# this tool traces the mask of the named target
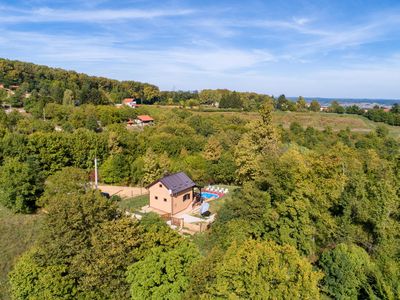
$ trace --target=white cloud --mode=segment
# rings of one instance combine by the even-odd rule
[[[293,17],[294,22],[299,25],[301,25],[301,26],[306,24],[310,22],[311,20],[308,18],[302,17],[304,18],[299,18],[295,17],[294,19]]]
[[[0,17],[0,23],[22,23],[45,22],[112,22],[125,21],[139,19],[150,19],[164,17],[183,16],[191,14],[195,11],[188,9],[154,10],[126,9],[94,9],[79,11],[81,10],[62,10],[46,8],[41,8],[30,11],[24,10],[19,10],[17,14],[13,14],[13,10],[9,11],[5,9]]]
[[[0,49],[0,55],[5,55],[8,51],[16,53],[29,53],[30,56],[53,61],[72,61],[76,62],[99,61],[108,61],[109,64],[123,62],[131,62],[145,68],[148,66],[154,65],[157,69],[161,65],[165,66],[169,65],[168,69],[178,67],[196,72],[221,72],[253,67],[261,63],[270,62],[276,59],[271,53],[263,50],[243,50],[232,48],[222,48],[210,45],[201,45],[187,48],[181,47],[171,47],[160,49],[145,49],[126,46],[122,48],[118,46],[119,40],[115,37],[111,35],[107,35],[83,37],[77,37],[65,35],[49,35],[25,32],[7,31],[3,31],[2,39],[5,46]]]

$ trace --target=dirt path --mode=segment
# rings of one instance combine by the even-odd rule
[[[123,198],[129,198],[137,196],[144,194],[147,194],[148,192],[145,188],[137,187],[119,186],[103,185],[99,185],[98,188],[103,192],[109,193],[112,197],[112,195],[117,195]]]

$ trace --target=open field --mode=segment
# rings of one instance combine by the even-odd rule
[[[362,116],[357,115],[325,113],[301,112],[274,112],[273,117],[274,123],[281,125],[285,128],[288,128],[292,122],[297,122],[304,127],[310,126],[321,130],[329,126],[336,131],[349,128],[351,131],[367,133],[375,129],[379,125],[385,125],[389,130],[389,134],[393,137],[400,137],[400,126],[392,126],[382,123],[374,122]]]
[[[392,126],[382,123],[373,122],[362,116],[357,115],[311,112],[289,112],[275,111],[273,114],[273,122],[277,125],[282,125],[284,128],[288,128],[292,122],[296,122],[300,124],[304,127],[313,127],[321,130],[329,126],[335,131],[343,130],[347,128],[356,132],[366,133],[372,131],[380,124],[386,126],[389,130],[390,135],[393,137],[400,137],[400,126]],[[205,115],[215,115],[238,116],[246,120],[253,120],[258,118],[258,113],[254,112],[221,111],[216,110],[210,111],[203,111],[196,109],[187,109],[187,110],[194,114]],[[156,117],[162,117],[163,111],[174,108],[166,106],[146,106],[150,114],[152,114]]]
[[[29,215],[15,214],[0,205],[0,286],[0,299],[10,299],[8,292],[7,275],[14,263],[17,257],[27,250],[34,242],[37,238],[41,222],[43,215],[37,214]]]

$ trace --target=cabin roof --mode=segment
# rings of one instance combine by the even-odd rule
[[[178,173],[167,175],[160,179],[154,182],[147,186],[147,188],[148,188],[160,182],[168,189],[172,191],[172,194],[177,194],[180,192],[196,186],[196,184],[183,172],[178,172]]]
[[[136,117],[138,118],[136,119],[138,119],[143,122],[146,122],[153,121],[155,120],[151,117],[147,115],[140,115]]]

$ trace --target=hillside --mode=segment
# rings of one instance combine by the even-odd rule
[[[274,111],[272,115],[274,124],[281,125],[285,128],[289,128],[291,123],[298,123],[305,128],[312,127],[319,130],[323,130],[328,127],[335,131],[350,129],[351,131],[361,133],[367,133],[376,129],[378,125],[383,125],[387,127],[389,131],[389,135],[396,138],[400,137],[400,126],[392,126],[382,123],[372,121],[362,116],[351,114],[342,114],[318,112],[292,112]],[[236,116],[246,120],[254,120],[259,118],[259,114],[255,112],[229,111],[210,110],[204,111],[197,109],[193,109],[189,111],[200,116],[215,115],[220,115],[228,117]],[[171,110],[175,107],[165,106],[146,106],[146,109],[152,114],[156,116],[162,116],[165,112],[165,110]]]
[[[159,95],[159,88],[151,84],[132,81],[119,81],[101,77],[97,77],[71,71],[23,62],[0,58],[0,84],[7,88],[15,90],[15,95],[11,98],[14,106],[26,105],[24,98],[27,93],[33,97],[32,102],[38,101],[62,103],[72,103],[81,104],[88,103],[97,104],[120,103],[125,97],[134,97],[142,99],[145,102],[151,102]]]

